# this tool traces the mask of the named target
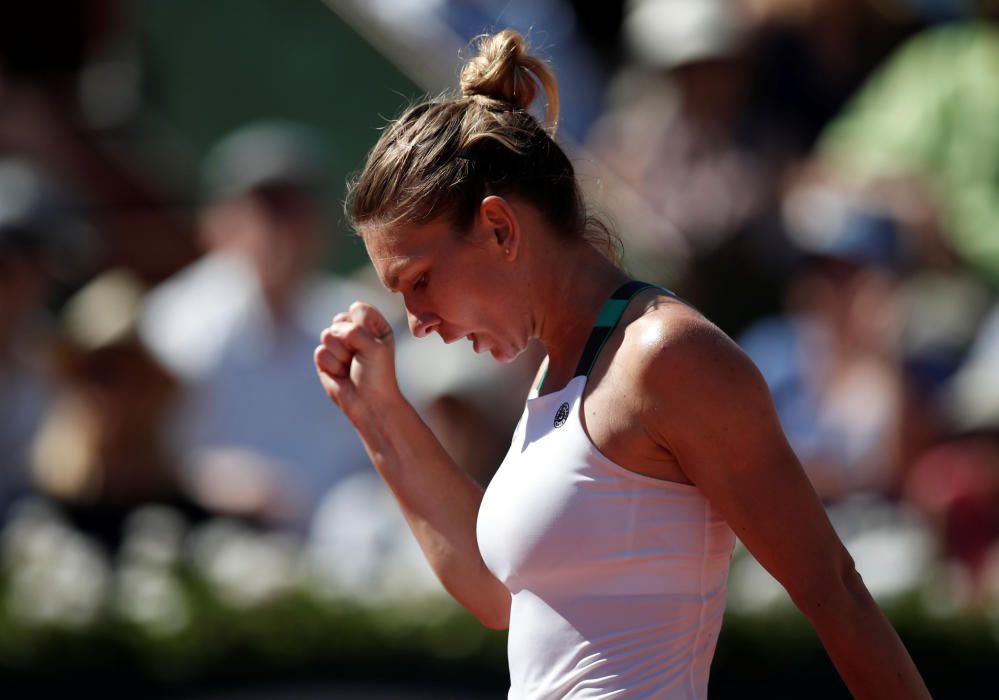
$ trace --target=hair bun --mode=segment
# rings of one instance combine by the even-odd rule
[[[548,100],[546,111],[546,121],[553,125],[557,122],[559,107],[557,83],[553,72],[546,63],[528,53],[523,35],[513,30],[507,29],[494,34],[481,37],[478,42],[478,55],[468,61],[462,70],[460,84],[462,94],[466,96],[481,96],[509,104],[516,108],[527,110],[536,98],[538,85],[542,87]]]

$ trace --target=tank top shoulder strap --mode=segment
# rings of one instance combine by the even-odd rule
[[[605,302],[598,315],[592,331],[585,345],[580,359],[572,376],[588,375],[595,363],[603,347],[616,328],[625,310],[633,297],[647,288],[654,287],[675,298],[679,298],[675,293],[664,287],[636,280],[632,280],[619,287]],[[547,370],[541,378],[534,390],[535,394],[541,390]]]
[[[588,375],[607,341],[613,333],[632,298],[640,292],[650,287],[657,287],[671,296],[676,296],[672,291],[652,284],[636,280],[632,280],[626,283],[616,290],[605,303],[600,312],[585,346],[573,376]]]

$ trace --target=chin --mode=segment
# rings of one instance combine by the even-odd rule
[[[497,361],[505,364],[513,362],[523,352],[525,348],[517,348],[506,351],[498,349],[490,349],[489,351],[493,358]]]
[[[495,350],[490,350],[490,354],[492,355],[493,359],[499,362],[503,363],[507,363],[511,362],[514,358]]]

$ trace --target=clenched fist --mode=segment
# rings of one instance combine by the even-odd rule
[[[331,323],[320,335],[321,343],[314,352],[314,359],[321,384],[328,395],[357,427],[364,417],[377,415],[380,408],[400,398],[394,363],[394,342],[392,329],[384,317],[374,306],[361,302],[354,302],[347,311],[336,314]]]

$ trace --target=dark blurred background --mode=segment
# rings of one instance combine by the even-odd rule
[[[541,352],[536,348],[508,367],[430,338],[412,343],[399,301],[381,290],[341,212],[345,183],[388,121],[413,100],[454,88],[474,36],[509,26],[521,31],[559,77],[563,109],[558,138],[575,162],[590,204],[620,235],[631,274],[673,288],[731,335],[759,365],[771,388],[784,428],[867,584],[893,621],[937,698],[995,695],[999,640],[999,3],[989,0],[503,0],[39,0],[0,7],[0,687],[7,697],[94,687],[150,698],[501,698],[506,692],[505,634],[485,630],[445,596],[350,427],[319,389],[310,358],[321,328],[355,298],[375,302],[398,324],[400,383],[454,457],[485,485],[500,462]],[[777,583],[738,545],[732,562],[728,611],[711,674],[711,697],[849,697],[813,632]]]

